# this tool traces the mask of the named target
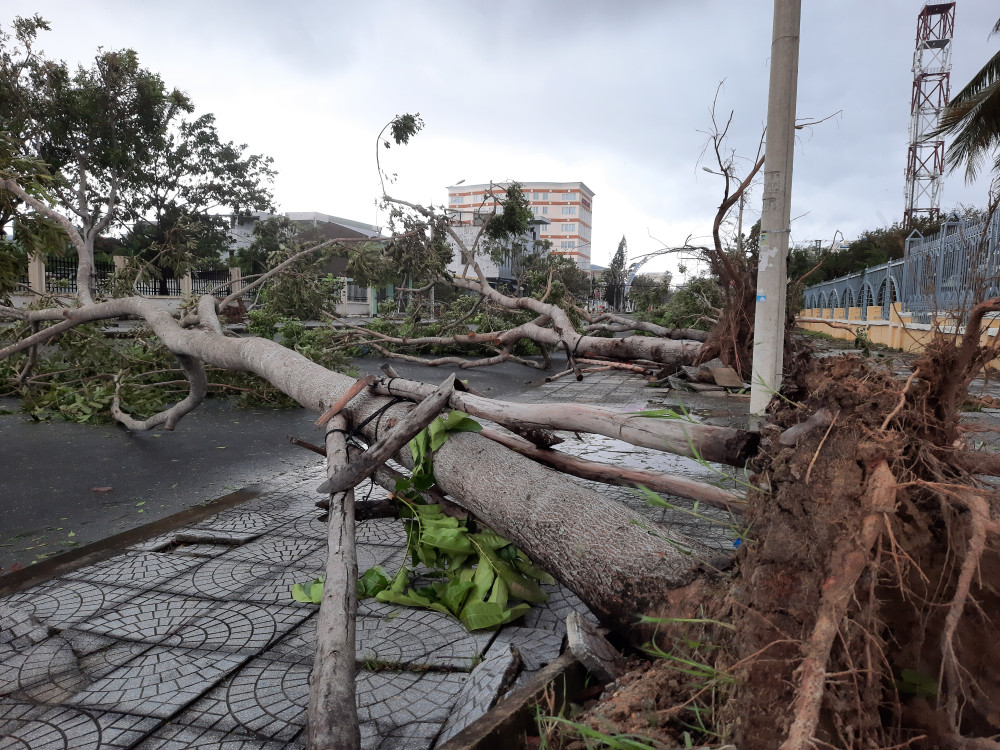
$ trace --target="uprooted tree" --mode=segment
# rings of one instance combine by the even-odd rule
[[[201,296],[195,309],[176,315],[137,295],[100,300],[82,270],[77,304],[0,309],[0,316],[24,325],[0,353],[29,372],[42,349],[76,326],[122,318],[140,320],[177,359],[189,386],[188,397],[160,412],[140,419],[116,393],[111,412],[128,429],[172,428],[207,396],[206,366],[255,374],[322,417],[328,425],[326,452],[330,484],[330,546],[310,719],[313,746],[356,746],[357,734],[335,731],[353,716],[353,633],[350,622],[357,571],[351,552],[353,486],[391,456],[406,468],[415,466],[405,440],[443,408],[494,421],[512,434],[459,432],[437,447],[432,463],[436,488],[577,593],[623,643],[674,654],[649,676],[663,685],[633,716],[653,713],[664,731],[697,715],[705,732],[734,738],[741,748],[996,746],[992,738],[1000,729],[996,641],[998,538],[994,491],[973,476],[997,470],[968,447],[955,412],[976,372],[996,356],[995,346],[980,345],[982,316],[1000,309],[1000,300],[985,301],[972,311],[960,344],[938,339],[904,382],[858,358],[813,361],[801,354],[760,435],[734,429],[622,414],[591,406],[520,406],[469,393],[451,379],[439,388],[397,378],[355,381],[269,339],[228,334],[219,318],[238,298]],[[476,260],[477,246],[464,243],[441,211],[390,198],[396,233],[379,258],[355,253],[356,266],[390,263],[415,285],[445,282],[528,319],[512,330],[437,337],[495,348],[494,361],[512,359],[515,341],[529,338],[547,352],[561,348],[570,368],[583,354],[669,366],[722,352],[724,343],[743,335],[740,320],[724,323],[704,347],[681,332],[643,328],[644,334],[617,339],[588,334],[570,304],[554,304],[551,277],[537,297],[508,296],[490,287]],[[636,525],[632,513],[571,476],[650,487],[742,512],[745,531],[733,573],[702,543],[653,524]],[[665,450],[739,468],[752,460],[756,479],[744,498],[691,480],[576,460],[556,450],[558,430],[599,433],[654,450]],[[54,177],[41,162],[15,152],[0,167],[0,188],[9,206],[61,228],[79,256],[81,270],[92,267],[94,222],[77,225],[47,186]],[[515,202],[485,224],[486,237],[501,241],[520,233]],[[454,278],[444,272],[448,235],[455,240],[475,278]],[[253,283],[262,286],[311,254],[336,243],[324,243],[292,254]],[[353,457],[341,439],[347,429],[369,444],[367,452]],[[391,132],[398,143],[413,133],[413,118]],[[699,680],[674,666],[700,663]],[[616,705],[629,713],[627,688]],[[512,184],[502,200],[519,200]]]

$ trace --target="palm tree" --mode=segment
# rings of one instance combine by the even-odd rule
[[[991,153],[996,154],[993,168],[1000,176],[1000,153],[996,153],[1000,144],[1000,53],[998,51],[951,101],[942,114],[936,133],[940,135],[954,134],[955,138],[948,150],[946,159],[950,172],[964,164],[966,169],[966,181],[971,183],[975,179],[984,158]],[[992,30],[991,35],[1000,33],[1000,19]]]

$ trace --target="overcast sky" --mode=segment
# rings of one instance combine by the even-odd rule
[[[733,116],[730,145],[738,153],[737,170],[748,169],[765,121],[772,12],[765,0],[679,2],[674,0],[507,0],[503,3],[394,0],[277,2],[201,0],[40,1],[6,0],[0,22],[6,28],[14,16],[39,13],[53,24],[39,45],[51,57],[86,63],[98,48],[135,48],[143,64],[191,96],[199,112],[216,114],[221,135],[274,158],[279,175],[273,187],[281,211],[318,211],[381,225],[375,202],[379,189],[374,157],[376,134],[395,114],[419,111],[427,127],[409,146],[383,153],[383,167],[400,175],[390,192],[413,201],[442,204],[450,184],[511,180],[582,181],[595,191],[592,262],[606,265],[624,234],[632,256],[709,234],[722,179],[703,172],[705,136],[713,97],[720,82],[719,117]],[[830,241],[837,229],[850,240],[861,231],[901,220],[916,17],[924,3],[911,0],[805,0],[802,18],[798,100],[798,117],[817,119],[842,111],[834,118],[800,134],[794,158],[792,242]],[[996,50],[998,40],[987,38],[1000,10],[987,0],[957,0],[951,92],[956,93]],[[946,179],[941,208],[985,203],[986,179],[967,187],[958,173]],[[759,215],[759,189],[747,204],[747,226]],[[674,269],[676,261],[659,260],[643,270]]]

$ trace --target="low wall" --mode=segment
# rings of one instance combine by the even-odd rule
[[[796,319],[797,325],[806,330],[823,333],[839,339],[854,341],[858,329],[867,328],[868,339],[874,343],[906,352],[921,352],[937,333],[957,338],[965,331],[955,326],[955,318],[946,316],[936,317],[931,324],[913,323],[911,314],[901,312],[899,303],[892,303],[888,321],[881,318],[882,307],[872,307],[868,309],[868,319],[862,319],[860,308],[837,309],[835,317],[831,319],[829,310],[818,308],[801,310]],[[1000,333],[1000,316],[986,316],[983,323],[982,343],[986,344]]]

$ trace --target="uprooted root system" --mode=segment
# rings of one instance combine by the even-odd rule
[[[756,466],[760,491],[752,495],[745,539],[734,576],[718,583],[717,596],[705,598],[695,622],[664,622],[656,639],[667,655],[590,714],[591,724],[667,739],[688,731],[710,742],[735,741],[740,750],[783,748],[1000,747],[991,739],[1000,733],[1000,563],[995,491],[957,469],[957,421],[949,404],[941,404],[942,382],[956,374],[937,370],[942,353],[932,352],[905,381],[867,360],[851,356],[815,360],[802,367],[773,413]],[[787,429],[805,422],[823,408],[829,413],[793,440]]]

